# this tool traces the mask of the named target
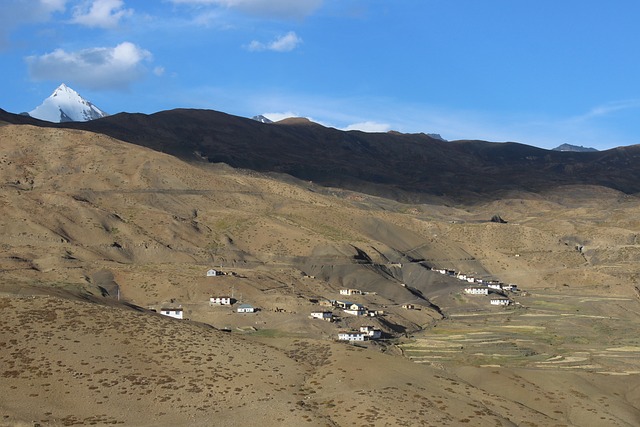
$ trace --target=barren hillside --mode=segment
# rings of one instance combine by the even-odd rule
[[[291,178],[233,169],[221,164],[190,164],[171,156],[86,131],[7,125],[0,127],[0,305],[3,309],[0,334],[1,385],[0,422],[9,425],[125,424],[130,425],[265,425],[593,425],[630,426],[640,424],[640,341],[628,331],[640,325],[638,289],[638,198],[602,187],[568,186],[541,193],[514,191],[495,201],[472,204],[408,204]],[[516,303],[506,308],[489,305],[489,297],[464,294],[465,281],[433,271],[432,267],[518,285],[524,292],[506,295]],[[338,321],[331,323],[309,318],[310,312],[327,309],[323,302],[344,298],[378,312],[377,317],[359,318],[330,307]],[[336,342],[338,331],[367,325],[383,330],[384,339],[357,346]],[[233,307],[208,305],[210,297],[226,295],[261,309],[256,313],[237,313]],[[151,311],[166,307],[182,308],[188,320],[169,319]],[[340,296],[339,289],[358,289],[363,295]],[[212,268],[227,274],[207,278],[206,271]],[[499,214],[507,224],[488,221]]]

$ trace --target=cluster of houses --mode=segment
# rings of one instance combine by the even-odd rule
[[[209,300],[209,306],[233,306],[237,301],[235,298],[227,296],[212,296]],[[184,309],[180,307],[176,308],[172,307],[160,308],[160,314],[177,319],[184,319]],[[236,313],[253,313],[258,311],[258,309],[250,304],[243,303],[236,306]]]
[[[458,274],[453,270],[432,268],[432,270],[444,275],[452,276],[462,281],[469,283],[464,289],[465,294],[472,295],[484,295],[488,296],[491,292],[493,295],[490,300],[490,304],[498,306],[507,306],[513,304],[513,301],[505,296],[503,293],[507,291],[515,293],[519,292],[517,285],[511,284],[505,284],[496,280],[490,280],[479,278],[459,272]]]
[[[320,303],[324,305],[340,309],[345,313],[354,316],[362,316],[375,317],[383,314],[382,311],[369,310],[362,304],[341,300],[327,300]],[[382,338],[382,331],[371,326],[361,326],[359,330],[339,331],[337,339],[340,341],[347,341],[351,342],[360,341],[376,340]],[[332,322],[337,320],[332,311],[326,310],[320,311],[312,311],[309,318]],[[356,289],[342,289],[339,291],[341,295],[364,295],[369,293]]]
[[[367,309],[364,305],[347,301],[341,300],[329,300],[330,305],[334,307],[342,309],[346,313],[355,316],[365,316],[374,317],[384,313],[381,311],[371,310]]]
[[[340,341],[346,341],[350,342],[376,340],[382,338],[382,331],[371,326],[361,326],[358,330],[340,331],[337,338]],[[354,316],[364,316],[373,317],[384,314],[382,311],[369,310],[362,304],[341,300],[326,300],[324,305],[341,309],[345,313]],[[209,306],[232,306],[238,302],[234,297],[222,295],[209,297]],[[184,311],[182,307],[176,308],[161,308],[160,314],[177,319],[184,319]],[[310,318],[332,322],[336,319],[332,311],[327,310],[311,312]],[[253,313],[258,310],[250,304],[242,303],[235,308],[238,313]],[[348,296],[355,295],[365,295],[369,293],[356,289],[341,289],[339,294]],[[213,277],[229,274],[216,270],[212,269],[207,271],[207,277]]]

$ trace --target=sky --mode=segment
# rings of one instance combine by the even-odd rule
[[[108,113],[129,112],[151,113],[176,108],[205,108],[245,117],[262,114],[274,120],[299,115],[338,129],[378,132],[437,133],[447,140],[470,139],[517,142],[550,149],[564,143],[604,149],[640,143],[640,1],[561,0],[195,0],[0,0],[0,108],[16,113],[33,110],[63,82]]]

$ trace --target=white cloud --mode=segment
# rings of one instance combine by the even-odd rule
[[[277,38],[270,42],[266,44],[255,40],[250,43],[246,48],[250,51],[260,51],[269,50],[279,52],[288,52],[293,50],[302,43],[302,39],[295,34],[297,33],[291,31],[286,34]]]
[[[133,9],[124,9],[124,0],[94,0],[90,2],[86,1],[74,8],[73,17],[72,22],[90,27],[112,28],[117,26],[120,20],[133,14]]]
[[[124,42],[114,47],[101,47],[86,49],[74,52],[67,52],[61,49],[57,49],[41,56],[30,56],[26,58],[30,77],[35,80],[44,80],[63,81],[95,90],[104,89],[125,89],[134,81],[142,77],[146,72],[144,61],[150,61],[152,57],[151,53],[129,42]]]
[[[157,76],[161,76],[164,75],[165,71],[165,68],[161,66],[157,66],[153,69],[153,73]]]
[[[357,130],[365,132],[388,132],[391,128],[390,124],[384,123],[380,123],[372,121],[364,121],[366,122],[361,122],[348,125],[344,130]]]
[[[325,122],[315,119],[312,117],[302,115],[294,112],[289,111],[287,112],[281,112],[267,113],[261,114],[265,117],[274,122],[277,122],[289,118],[303,118],[315,123],[319,124],[325,127],[334,127]]]
[[[293,112],[290,111],[286,112],[281,112],[267,113],[261,114],[265,117],[274,122],[275,122],[289,118],[296,117],[300,117],[300,114]]]
[[[574,120],[579,121],[588,120],[593,118],[606,116],[619,111],[630,109],[635,109],[640,108],[640,99],[632,99],[628,100],[622,100],[609,102],[595,107],[585,114],[575,117]]]
[[[324,0],[170,0],[176,4],[182,4],[196,6],[211,6],[237,9],[248,14],[274,17],[288,19],[299,19],[310,15],[318,9],[322,4]]]

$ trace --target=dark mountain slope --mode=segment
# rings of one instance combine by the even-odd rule
[[[471,201],[475,197],[498,197],[502,192],[514,190],[541,191],[561,185],[600,185],[631,193],[640,192],[640,145],[598,152],[562,152],[541,149],[517,143],[492,143],[481,141],[443,141],[421,134],[347,132],[300,120],[291,120],[269,124],[214,111],[178,109],[149,115],[123,113],[84,123],[51,124],[1,111],[0,119],[8,122],[81,129],[102,133],[118,139],[168,153],[190,161],[224,162],[232,166],[266,172],[286,173],[301,179],[314,181],[322,185],[335,186],[401,199],[421,200],[430,195],[447,196],[455,199]]]

